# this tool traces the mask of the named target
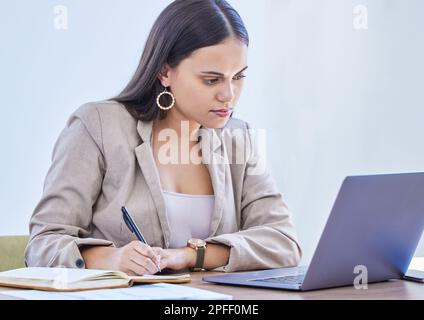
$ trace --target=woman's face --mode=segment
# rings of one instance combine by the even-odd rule
[[[163,85],[169,87],[175,98],[176,102],[175,107],[168,111],[168,116],[176,119],[193,121],[208,128],[220,128],[224,127],[229,119],[233,109],[236,105],[241,94],[247,67],[247,57],[248,49],[246,45],[239,40],[234,38],[229,38],[220,44],[199,49],[193,52],[189,57],[185,59],[175,68],[166,70],[166,76],[161,78]],[[228,110],[228,113],[222,112],[215,112],[218,110]]]

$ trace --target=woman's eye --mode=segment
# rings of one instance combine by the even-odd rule
[[[217,79],[212,79],[210,80],[205,80],[205,83],[209,85],[211,85],[215,83],[215,82],[219,80]]]
[[[240,75],[239,75],[235,77],[235,80],[241,80],[241,79],[246,77],[246,75],[242,75],[244,74]]]
[[[216,83],[216,82],[220,80],[218,79],[211,79],[209,80],[205,80],[205,83],[208,85],[212,85]],[[232,79],[236,80],[240,80],[246,77],[246,75],[239,75],[234,78]]]

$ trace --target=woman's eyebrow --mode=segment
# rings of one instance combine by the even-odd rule
[[[214,71],[204,71],[200,73],[204,74],[208,74],[224,77],[224,74]],[[246,67],[242,69],[242,70],[237,73],[238,74],[244,71],[249,67],[247,65]]]

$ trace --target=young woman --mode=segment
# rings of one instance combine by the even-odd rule
[[[34,210],[30,223],[30,240],[26,252],[26,266],[61,266],[65,267],[121,270],[131,275],[155,274],[160,269],[179,270],[190,268],[196,270],[221,268],[224,272],[294,266],[298,264],[301,254],[290,212],[267,171],[252,170],[259,156],[250,135],[243,139],[236,135],[226,139],[223,134],[224,129],[249,132],[247,122],[231,117],[242,91],[247,64],[249,36],[239,15],[225,0],[175,0],[160,14],[149,35],[136,73],[123,92],[113,99],[85,104],[73,113],[59,137],[53,151],[52,164],[47,174],[42,198]],[[121,212],[122,205],[126,207],[148,243],[139,242],[125,224]],[[254,151],[242,161],[234,161],[232,150],[247,150],[246,145]],[[173,144],[163,137],[173,137]],[[188,155],[197,154],[202,161]]]

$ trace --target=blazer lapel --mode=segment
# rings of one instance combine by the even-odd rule
[[[221,221],[222,217],[223,206],[225,198],[225,184],[226,170],[227,166],[225,165],[224,158],[225,160],[224,154],[225,150],[223,146],[220,138],[216,131],[221,129],[201,129],[201,146],[203,162],[207,167],[211,177],[215,198],[214,210],[212,215],[210,231],[209,237],[216,235],[217,230]]]
[[[160,183],[160,178],[153,155],[151,145],[152,122],[148,122],[138,121],[137,130],[142,140],[142,144],[135,148],[135,154],[139,165],[145,179],[146,183],[150,190],[151,195],[156,207],[164,238],[164,244],[165,248],[169,248],[170,230],[166,212],[166,207],[162,192],[162,189]]]

